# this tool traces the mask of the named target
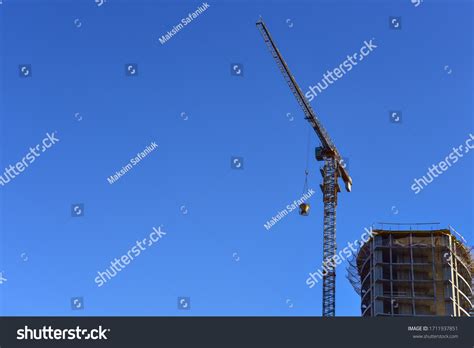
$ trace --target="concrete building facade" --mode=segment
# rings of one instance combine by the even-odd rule
[[[348,269],[352,268],[352,275],[349,279],[361,297],[361,316],[469,316],[472,311],[472,257],[467,246],[454,236],[449,229],[429,230],[390,230],[374,229],[373,237],[362,246]]]

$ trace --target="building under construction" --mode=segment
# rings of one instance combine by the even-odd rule
[[[348,278],[361,298],[361,316],[469,316],[473,309],[472,285],[474,272],[472,256],[463,238],[452,229],[420,230],[402,229],[399,225],[396,230],[374,229],[372,237],[361,246],[357,254],[349,264],[348,271]]]

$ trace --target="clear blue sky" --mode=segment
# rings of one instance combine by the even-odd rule
[[[92,1],[36,1],[4,0],[0,7],[0,66],[1,170],[19,160],[49,132],[57,131],[60,142],[39,157],[29,168],[0,190],[0,269],[8,280],[0,286],[0,315],[321,315],[321,285],[309,289],[305,283],[308,273],[320,267],[322,256],[322,210],[319,163],[310,159],[309,187],[316,189],[310,216],[302,217],[293,212],[268,231],[262,225],[290,202],[301,197],[306,162],[308,126],[254,24],[261,14],[303,91],[320,80],[324,71],[336,67],[373,37],[378,49],[311,102],[344,157],[348,157],[354,192],[339,194],[337,236],[339,248],[358,238],[375,221],[411,222],[438,221],[444,226],[451,224],[473,243],[473,154],[468,154],[418,195],[410,189],[413,179],[425,174],[429,166],[442,160],[473,131],[473,3],[467,0],[425,1],[417,8],[409,1],[291,1],[265,2],[209,1],[210,8],[162,46],[158,39],[202,3],[195,1],[108,1],[99,7]],[[101,289],[94,282],[95,275],[161,224],[168,235],[137,258]],[[360,316],[359,299],[346,279],[345,263],[337,269],[337,316]],[[112,186],[106,179],[154,140],[160,147]],[[72,218],[70,212],[72,203],[85,203],[85,216]],[[191,311],[177,310],[177,296],[191,297]],[[230,159],[232,155],[244,157],[244,170],[230,170]],[[82,295],[86,309],[72,312],[69,300]],[[389,122],[389,110],[402,110],[403,122],[397,125]],[[402,16],[402,30],[389,30],[389,16]],[[231,76],[230,63],[243,63],[244,77]],[[19,64],[31,64],[32,77],[19,78]],[[126,63],[138,64],[138,76],[125,77]],[[317,145],[316,137],[311,133],[311,148]],[[185,205],[189,214],[181,214],[180,206]],[[287,112],[296,118],[289,123]]]

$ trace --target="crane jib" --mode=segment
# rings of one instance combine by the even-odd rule
[[[322,125],[302,92],[275,44],[265,24],[261,18],[256,23],[257,26],[262,35],[265,42],[284,77],[290,89],[294,95],[302,109],[306,117],[304,118],[311,124],[327,153],[336,160],[338,167],[338,173],[343,179],[347,191],[351,191],[352,180],[346,169],[343,166],[339,165],[342,159],[336,147],[330,138],[328,134]]]
[[[318,120],[315,114],[292,75],[287,65],[273,41],[270,34],[263,21],[260,20],[256,23],[264,39],[284,77],[289,86],[305,114],[307,119],[312,125],[317,134],[320,139],[323,146],[332,150],[335,148],[328,134]]]

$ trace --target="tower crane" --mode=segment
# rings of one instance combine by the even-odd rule
[[[345,185],[346,190],[350,193],[352,186],[352,180],[346,168],[342,163],[342,158],[333,142],[314,112],[295,80],[271,36],[270,32],[261,18],[255,23],[289,87],[303,111],[305,115],[305,119],[309,122],[321,142],[321,146],[316,148],[316,160],[325,162],[321,172],[324,182],[320,185],[323,193],[324,212],[323,243],[323,265],[333,265],[325,268],[329,270],[323,277],[322,316],[335,316],[335,297],[336,277],[335,268],[333,264],[337,249],[336,240],[336,218],[337,196],[340,191],[337,178],[341,177]]]

